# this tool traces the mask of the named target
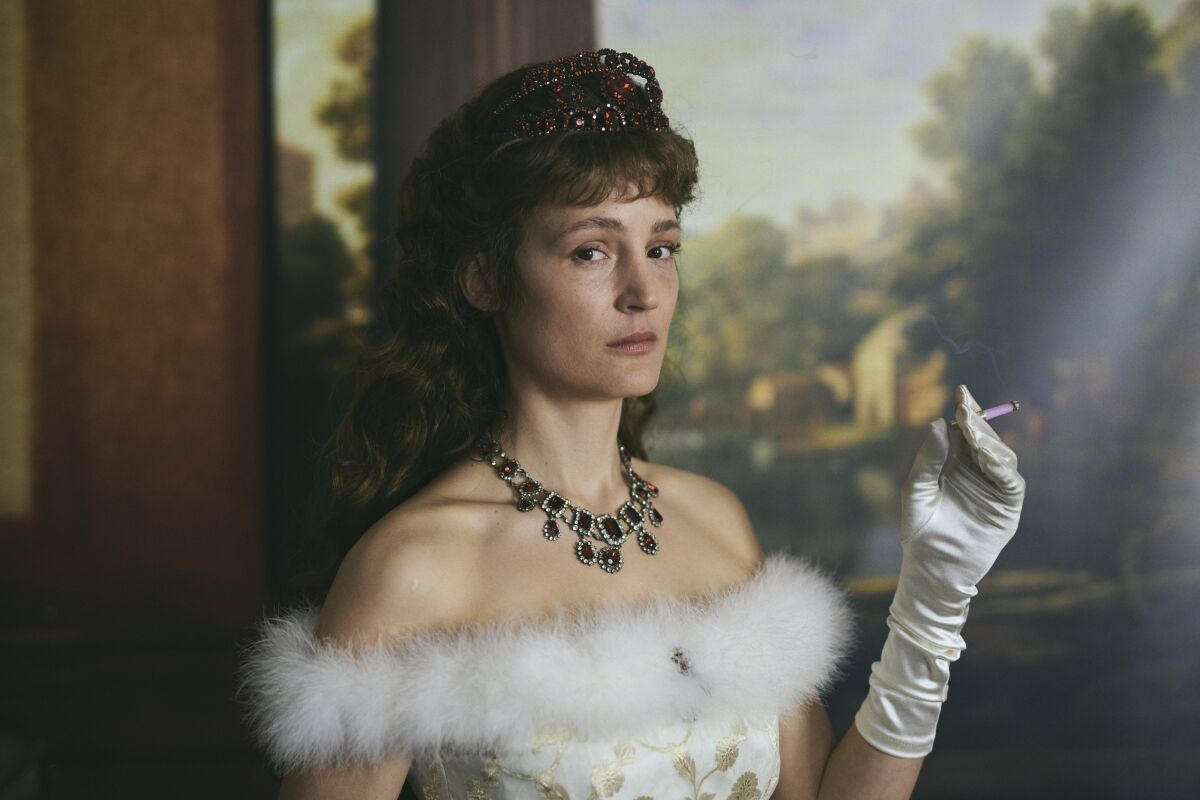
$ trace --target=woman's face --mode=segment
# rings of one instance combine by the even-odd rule
[[[533,383],[556,398],[608,399],[648,394],[657,385],[678,293],[675,252],[680,242],[679,221],[671,205],[660,199],[647,197],[627,202],[613,198],[596,206],[541,206],[529,217],[515,258],[527,302],[520,309],[502,314],[497,319],[510,369],[510,380]],[[653,333],[657,340],[644,352],[625,352],[611,345],[615,341],[644,330]]]

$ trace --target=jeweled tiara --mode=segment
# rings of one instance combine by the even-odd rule
[[[519,138],[551,134],[577,129],[608,131],[629,127],[656,130],[668,127],[669,119],[661,110],[663,92],[652,67],[630,53],[604,48],[597,51],[582,51],[574,55],[557,58],[530,69],[523,75],[519,89],[493,109],[489,119],[495,120],[511,109],[518,112],[504,131],[505,135]],[[646,82],[640,86],[629,75],[641,76]],[[598,75],[598,80],[580,80],[589,75]]]

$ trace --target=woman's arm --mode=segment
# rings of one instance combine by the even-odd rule
[[[898,758],[877,750],[863,739],[853,724],[841,741],[837,741],[825,707],[820,701],[814,701],[805,708],[781,718],[779,738],[781,761],[779,782],[772,796],[776,800],[904,800],[910,797],[923,764],[924,758]]]
[[[831,799],[870,798],[903,800],[910,797],[925,756],[932,749],[938,717],[947,694],[949,668],[966,646],[960,634],[977,586],[1018,527],[1026,484],[1017,471],[1017,456],[982,419],[981,408],[962,384],[956,388],[956,417],[959,427],[952,437],[944,419],[933,422],[902,491],[900,576],[887,620],[889,631],[880,659],[872,665],[868,694],[846,736],[832,750],[827,715],[818,702],[809,708],[803,734],[784,749],[781,729],[781,771],[787,771],[788,787],[778,797]],[[812,777],[819,774],[815,792]],[[821,752],[830,754],[822,763]]]
[[[437,526],[406,522],[404,515],[393,513],[382,526],[369,530],[344,558],[322,608],[316,633],[319,638],[348,648],[423,629],[458,624],[470,603],[464,578],[455,572],[453,565],[467,562],[453,548],[452,536],[429,534],[429,530],[442,533]],[[279,800],[394,800],[400,793],[413,761],[409,753],[399,753],[370,765],[314,767],[286,774],[281,785]]]
[[[877,750],[862,738],[855,725],[851,724],[850,728],[830,756],[820,786],[819,794],[813,795],[820,800],[905,800],[910,798],[925,758],[899,758]]]
[[[401,791],[411,765],[411,756],[405,755],[367,767],[333,767],[314,769],[286,775],[281,784],[279,800],[370,800],[374,798],[395,800]]]

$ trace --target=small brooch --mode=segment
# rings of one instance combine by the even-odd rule
[[[690,674],[691,668],[690,662],[688,661],[684,652],[681,648],[676,647],[673,652],[671,658],[678,666],[681,673],[685,675]]]

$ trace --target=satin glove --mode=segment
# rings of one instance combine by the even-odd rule
[[[931,752],[938,718],[948,692],[949,666],[966,646],[960,634],[979,583],[1017,529],[1025,492],[1025,481],[1017,471],[1017,457],[981,416],[982,409],[963,384],[958,386],[955,394],[957,430],[951,429],[943,418],[933,421],[902,490],[901,527],[902,560],[897,587],[887,621],[889,632],[879,661],[872,664],[868,695],[855,716],[855,726],[866,741],[883,752],[903,758],[919,758]]]

